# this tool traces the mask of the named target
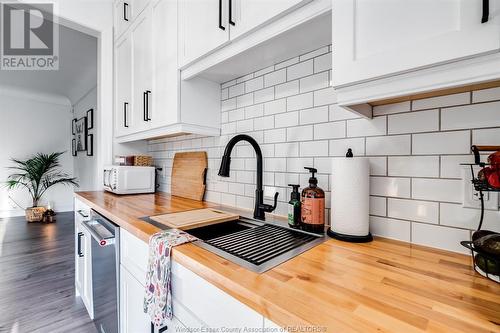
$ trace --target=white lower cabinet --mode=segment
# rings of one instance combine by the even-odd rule
[[[92,237],[82,225],[82,223],[88,219],[90,212],[90,208],[86,206],[77,200],[75,200],[75,271],[75,281],[76,295],[81,298],[91,318],[94,318],[93,310],[92,295],[92,275],[91,246],[91,241]]]
[[[178,263],[172,262],[172,285],[174,320],[166,332],[178,332],[177,325],[194,330],[204,328],[243,328],[263,330],[264,324],[264,317]],[[120,286],[120,309],[121,333],[149,332],[150,328],[149,318],[143,312],[144,285],[145,273],[145,264],[138,264],[138,262],[147,263],[148,259],[148,245],[123,229],[121,229],[121,241],[120,245],[121,253]]]
[[[143,312],[144,294],[144,285],[138,281],[134,276],[125,269],[123,265],[120,265],[120,332],[123,333],[147,333],[151,331],[151,323],[148,315]]]

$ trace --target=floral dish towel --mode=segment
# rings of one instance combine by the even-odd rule
[[[173,315],[172,306],[171,279],[171,251],[172,247],[197,240],[196,238],[178,229],[168,229],[157,233],[151,236],[149,242],[149,259],[146,280],[146,289],[143,308],[145,313],[149,314],[151,321],[156,327],[163,327]]]

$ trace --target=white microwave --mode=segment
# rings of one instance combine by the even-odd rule
[[[150,193],[154,193],[156,185],[155,180],[155,167],[133,166],[119,166],[113,165],[104,167],[103,180],[104,190],[117,194],[129,194]]]

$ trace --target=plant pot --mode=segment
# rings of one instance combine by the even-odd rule
[[[45,212],[46,208],[44,207],[32,207],[26,209],[25,212],[27,222],[40,222],[43,218],[43,213]]]

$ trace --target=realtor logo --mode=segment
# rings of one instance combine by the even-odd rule
[[[57,17],[54,13],[54,3],[39,3],[35,4],[21,3],[2,3],[1,5],[1,14],[0,69],[5,70],[57,70],[59,67],[59,36],[58,25],[56,21]]]

